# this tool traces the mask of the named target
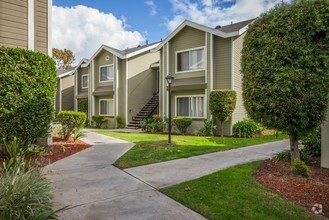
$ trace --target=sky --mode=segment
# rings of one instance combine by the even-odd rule
[[[53,0],[52,25],[52,47],[62,49],[66,48],[72,50],[76,57],[75,64],[79,63],[82,58],[90,58],[96,51],[103,44],[119,49],[124,49],[146,44],[146,40],[150,43],[157,42],[166,37],[185,20],[188,20],[211,27],[221,26],[257,17],[262,13],[267,11],[283,0]]]

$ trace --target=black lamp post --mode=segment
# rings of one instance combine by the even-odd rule
[[[171,85],[174,79],[174,78],[170,73],[164,78],[166,78],[168,85],[168,97],[169,101],[168,99],[169,104],[168,109],[168,145],[171,145]]]

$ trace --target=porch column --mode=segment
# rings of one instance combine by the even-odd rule
[[[327,117],[322,127],[321,138],[322,136],[321,145],[321,167],[328,168],[329,168],[329,110],[327,113]]]

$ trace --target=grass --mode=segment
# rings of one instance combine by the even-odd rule
[[[205,176],[198,179],[160,190],[163,193],[204,216],[209,219],[279,219],[301,220],[306,219],[317,219],[316,216],[307,211],[305,208],[286,200],[271,192],[256,182],[252,176],[253,174],[262,163],[261,161],[240,165]],[[190,187],[190,191],[185,191],[184,187]]]
[[[104,130],[97,130],[98,133],[135,143],[136,145],[124,155],[116,161],[114,165],[122,169],[132,167],[166,161],[194,156],[214,152],[226,150],[273,141],[281,140],[287,137],[286,135],[280,135],[277,137],[274,135],[269,135],[252,138],[209,137],[174,135],[172,137],[173,146],[167,146],[167,135],[163,134],[135,133],[112,132]]]

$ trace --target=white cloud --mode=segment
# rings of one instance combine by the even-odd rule
[[[151,16],[155,16],[157,13],[156,5],[155,4],[153,0],[148,0],[144,2],[146,3],[145,4],[149,6],[150,10],[150,14]]]
[[[125,17],[117,18],[112,13],[106,14],[95,9],[80,5],[79,6],[69,7],[63,7],[53,6],[53,10],[52,21],[53,25],[52,32],[52,47],[61,49],[66,48],[72,50],[76,57],[75,65],[83,58],[90,58],[97,49],[103,44],[119,49],[124,49],[128,47],[135,47],[146,39],[137,31],[130,31],[127,29],[131,26],[128,25]]]
[[[189,0],[171,0],[172,5],[174,13],[174,17],[171,19],[167,19],[166,26],[171,32],[185,20],[189,20],[211,27],[215,27],[218,25],[226,25],[232,22],[237,22],[257,17],[257,16],[273,7],[277,4],[281,2],[281,0],[236,0],[235,2],[232,0],[199,0],[195,1]],[[230,6],[225,8],[220,4],[228,2],[234,3]]]

